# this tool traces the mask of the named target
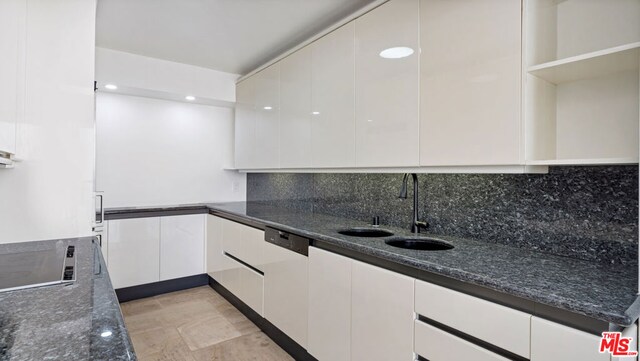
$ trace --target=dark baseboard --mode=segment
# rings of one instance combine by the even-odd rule
[[[115,291],[119,302],[125,302],[143,298],[150,297],[166,293],[202,286],[209,284],[209,276],[206,274],[200,274],[181,278],[163,281],[147,284],[123,288],[117,289]]]
[[[277,344],[297,361],[318,361],[302,347],[275,326],[252,309],[211,277],[208,277],[209,286],[221,295],[257,326],[269,337]]]

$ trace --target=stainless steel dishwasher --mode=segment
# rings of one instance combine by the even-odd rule
[[[264,258],[265,263],[264,274],[264,317],[304,348],[307,348],[308,292],[308,251],[310,240],[303,237],[267,227],[265,231],[265,239],[266,243]]]

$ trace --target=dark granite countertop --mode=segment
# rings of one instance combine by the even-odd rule
[[[640,299],[637,294],[638,280],[638,266],[608,265],[538,252],[515,247],[451,237],[444,235],[423,234],[437,237],[456,246],[452,250],[433,252],[409,250],[392,247],[384,243],[384,238],[370,238],[350,237],[339,234],[338,230],[351,227],[368,226],[364,222],[301,210],[294,210],[257,202],[234,202],[185,205],[146,208],[140,207],[106,210],[114,217],[122,218],[133,217],[137,215],[156,216],[174,214],[180,210],[192,212],[226,215],[291,232],[330,244],[339,248],[466,283],[487,288],[494,291],[604,322],[622,326],[632,325],[640,314]],[[411,236],[408,230],[380,226],[391,231],[397,236]]]
[[[73,284],[41,287],[0,293],[0,360],[137,360],[125,326],[116,296],[111,284],[100,249],[92,237],[70,239],[4,244],[0,245],[0,253],[10,253],[54,248],[57,242],[76,246],[76,259],[77,265],[76,280]]]

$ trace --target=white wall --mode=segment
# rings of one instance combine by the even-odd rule
[[[0,170],[0,243],[83,236],[90,235],[93,216],[94,122],[94,95],[93,91],[94,69],[95,18],[96,0],[69,0],[65,1],[31,0],[27,4],[27,15],[25,81],[24,102],[24,116],[19,118],[17,134],[16,155],[21,161],[12,169]]]
[[[233,109],[228,108],[176,102],[103,92],[97,94],[96,102],[97,134],[97,190],[105,192],[105,207],[122,207],[168,205],[205,202],[237,201],[246,200],[246,179],[244,174],[222,169],[233,164]]]
[[[221,101],[235,102],[235,83],[239,75],[158,59],[128,53],[104,48],[96,48],[96,80],[99,85],[115,84],[122,90],[130,92],[137,90],[153,91],[159,93],[178,94],[182,96],[188,95]]]

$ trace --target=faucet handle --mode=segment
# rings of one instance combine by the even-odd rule
[[[420,228],[425,229],[425,230],[429,228],[429,223],[425,221],[417,221],[416,224],[417,229],[419,230]]]

